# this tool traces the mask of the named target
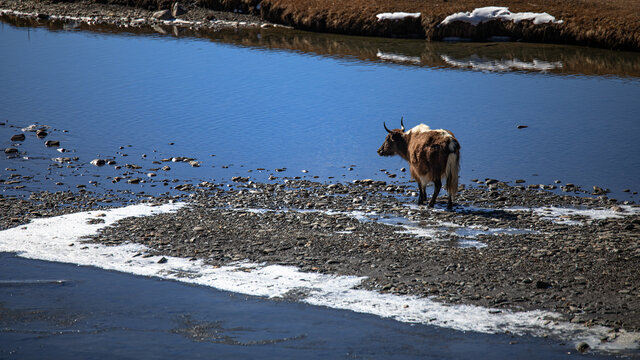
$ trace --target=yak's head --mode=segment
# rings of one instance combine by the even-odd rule
[[[407,145],[404,136],[403,137],[405,128],[403,124],[403,120],[401,118],[401,129],[396,129],[390,130],[387,128],[385,123],[383,123],[384,127],[388,134],[384,142],[381,147],[377,151],[380,156],[390,156],[406,152]]]

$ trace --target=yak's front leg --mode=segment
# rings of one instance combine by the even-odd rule
[[[429,208],[433,208],[434,206],[440,191],[442,184],[440,179],[435,179],[434,182],[434,192],[429,202],[428,206]]]

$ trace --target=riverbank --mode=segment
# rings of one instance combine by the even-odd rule
[[[49,2],[1,0],[0,8],[30,14],[34,17],[47,18],[51,16],[91,17],[95,21],[122,23],[136,26],[151,25],[174,18],[181,20],[176,25],[215,27],[226,25],[237,26],[266,26],[278,24],[304,30],[366,36],[419,38],[436,41],[451,39],[464,40],[504,40],[583,45],[620,50],[640,51],[640,0],[604,2],[590,0],[575,0],[568,2],[543,1],[534,4],[523,1],[511,1],[504,3],[477,1],[452,2],[431,0],[394,2],[378,1],[364,3],[356,2],[331,2],[315,1],[302,3],[291,0],[258,0],[233,1],[215,0],[201,1],[196,4],[188,2],[181,3],[172,17],[171,10],[173,2],[162,0],[134,1],[124,0],[112,0],[102,3],[91,1]],[[485,21],[476,25],[472,24],[464,13],[488,6],[507,6],[510,13],[501,12],[502,20]],[[377,16],[383,13],[405,12],[405,16]],[[530,14],[547,14],[540,18],[519,19]],[[458,21],[445,21],[450,15],[459,14]],[[157,14],[162,10],[167,10],[163,15]]]
[[[560,313],[566,321],[587,326],[602,325],[634,331],[640,330],[640,278],[636,270],[640,255],[637,230],[640,225],[640,207],[610,203],[607,199],[556,195],[544,190],[513,186],[498,181],[462,190],[455,212],[444,211],[444,197],[434,211],[412,205],[414,199],[403,197],[410,188],[373,181],[359,181],[354,184],[326,184],[291,179],[273,183],[261,183],[236,178],[234,187],[206,182],[196,186],[179,186],[183,194],[158,198],[140,197],[144,202],[188,201],[188,205],[175,213],[125,219],[87,240],[108,245],[138,242],[149,247],[152,254],[204,260],[208,265],[221,266],[242,260],[260,263],[298,266],[304,271],[368,277],[361,287],[386,293],[432,297],[444,303],[477,305],[515,311],[541,309]],[[15,227],[33,218],[98,208],[105,200],[86,190],[80,193],[34,193],[29,200],[8,197],[0,198],[3,214],[1,228]]]

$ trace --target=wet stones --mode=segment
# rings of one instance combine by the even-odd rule
[[[9,148],[5,148],[4,153],[7,154],[13,154],[18,153],[18,149],[16,148],[11,147]]]
[[[26,137],[25,136],[24,134],[16,134],[11,137],[11,141],[24,141]]]
[[[179,16],[182,15],[186,14],[186,12],[187,12],[185,8],[181,6],[179,2],[176,2],[172,5],[171,10],[171,14],[174,18]]]
[[[45,141],[45,146],[50,147],[56,147],[60,146],[60,142],[56,140],[49,140]]]
[[[48,135],[47,131],[43,129],[40,129],[36,131],[36,136],[41,139],[47,136]]]
[[[157,11],[152,14],[152,16],[154,19],[163,20],[170,20],[174,17],[173,16],[170,10],[167,9],[163,10]]]
[[[106,163],[107,162],[103,159],[95,159],[91,161],[90,164],[100,167],[105,165]]]

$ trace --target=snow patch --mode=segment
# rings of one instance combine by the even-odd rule
[[[155,206],[141,204],[101,211],[91,211],[34,220],[26,225],[0,231],[0,252],[14,252],[23,257],[93,266],[139,275],[151,276],[208,286],[244,294],[274,298],[286,298],[292,292],[305,294],[301,301],[311,304],[364,313],[395,319],[402,322],[428,324],[463,331],[473,331],[485,333],[500,333],[509,332],[515,335],[553,336],[575,342],[585,341],[594,349],[612,350],[637,348],[640,340],[640,334],[620,331],[617,338],[608,343],[600,341],[610,333],[610,328],[598,326],[588,328],[581,325],[558,321],[560,314],[544,311],[515,312],[467,305],[449,305],[437,302],[429,298],[378,293],[374,291],[355,289],[365,278],[353,276],[340,276],[301,272],[297,267],[259,264],[244,262],[234,263],[218,268],[204,264],[201,260],[191,261],[187,259],[165,256],[166,261],[159,263],[160,256],[145,258],[138,255],[147,249],[143,245],[127,243],[116,246],[82,243],[80,238],[95,234],[99,229],[113,224],[120,219],[133,216],[147,216],[178,210],[184,203]],[[96,218],[104,219],[104,223],[87,222]]]
[[[608,209],[581,209],[571,208],[549,207],[544,207],[528,209],[516,208],[504,209],[508,211],[519,211],[528,210],[532,211],[543,219],[559,224],[572,225],[583,225],[584,221],[581,219],[596,220],[600,220],[610,218],[621,218],[632,215],[640,214],[640,207],[635,207],[627,205],[623,205]]]
[[[439,25],[446,25],[456,21],[466,22],[474,26],[476,26],[481,23],[493,20],[512,21],[518,23],[523,20],[527,20],[531,21],[536,25],[548,23],[554,23],[559,24],[564,22],[561,20],[557,20],[552,16],[546,12],[542,13],[534,13],[530,12],[514,13],[510,12],[507,7],[499,7],[491,6],[489,7],[477,8],[470,12],[462,12],[453,14],[446,17]]]
[[[421,16],[420,12],[415,13],[399,12],[395,12],[391,13],[380,13],[376,15],[378,21],[389,20],[403,20],[407,18],[417,18]]]

